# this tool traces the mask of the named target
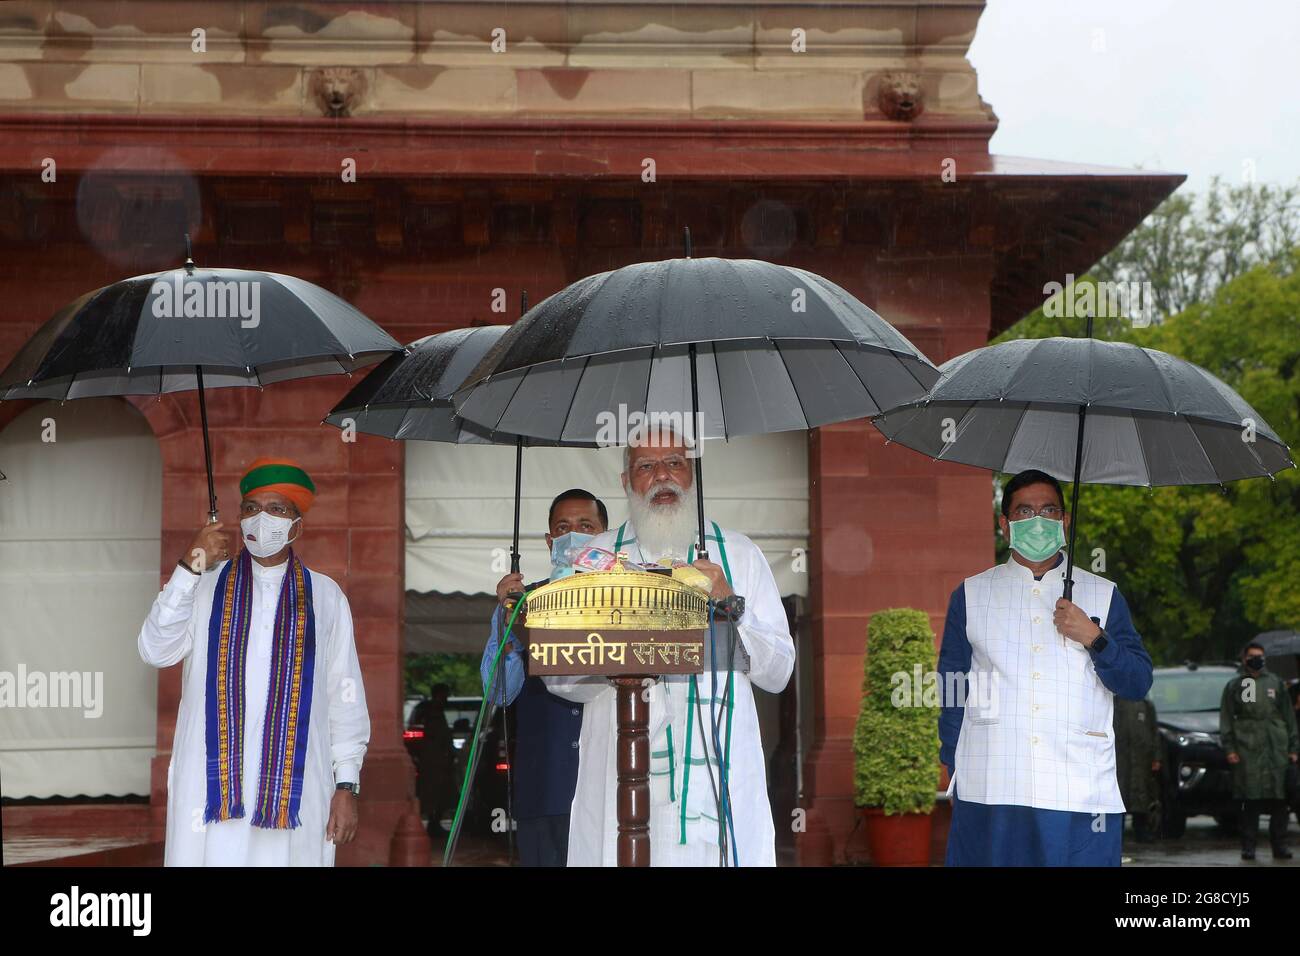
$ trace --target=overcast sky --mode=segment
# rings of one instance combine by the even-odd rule
[[[1239,184],[1250,161],[1259,182],[1295,184],[1300,178],[1300,0],[988,0],[969,55],[979,75],[980,92],[1001,121],[990,148],[996,153],[1187,173],[1189,178],[1183,189],[1203,189],[1213,174]]]

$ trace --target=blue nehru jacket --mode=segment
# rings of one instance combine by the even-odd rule
[[[513,816],[521,820],[547,816],[569,815],[576,786],[582,713],[582,707],[551,694],[541,678],[528,675],[521,637],[513,634],[502,660],[503,687],[494,688],[493,695],[498,703],[515,704],[514,734],[515,738]],[[481,673],[485,689],[492,685],[491,670],[502,632],[508,619],[502,607],[498,605],[492,619],[491,632],[481,664]],[[529,591],[548,582],[540,581],[525,587]]]

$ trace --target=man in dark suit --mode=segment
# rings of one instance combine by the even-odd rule
[[[513,814],[516,821],[521,864],[525,866],[564,866],[567,856],[570,809],[576,787],[582,707],[551,694],[541,679],[527,675],[527,662],[517,620],[495,676],[492,670],[501,637],[513,608],[513,595],[547,584],[547,578],[524,586],[522,574],[512,573],[502,578],[497,587],[498,602],[481,665],[484,687],[501,706],[514,704],[516,732],[513,777]],[[574,555],[585,542],[608,528],[608,511],[599,499],[583,489],[571,489],[558,495],[551,504],[545,538],[552,553],[552,577],[569,567]]]

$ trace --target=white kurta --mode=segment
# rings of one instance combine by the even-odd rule
[[[955,775],[949,786],[963,801],[1095,814],[1125,812],[1117,782],[1113,733],[1113,694],[1099,678],[1091,654],[1082,644],[1064,637],[1055,627],[1053,613],[1064,586],[1064,561],[1037,580],[1030,569],[1012,559],[964,581],[967,633],[971,649],[970,674],[987,685],[979,700],[966,702],[955,758]],[[1106,623],[1116,586],[1109,580],[1075,567],[1073,601],[1090,617]]]
[[[144,662],[160,668],[183,662],[182,691],[169,770],[165,866],[333,866],[336,847],[324,837],[336,782],[357,782],[369,738],[370,727],[348,600],[332,578],[308,570],[315,617],[316,648],[299,827],[292,829],[253,828],[249,823],[256,801],[276,606],[288,561],[267,569],[254,561],[251,612],[246,668],[243,783],[244,818],[205,824],[203,820],[207,792],[205,718],[209,623],[215,586],[224,562],[200,577],[178,567],[156,600],[139,634],[138,647]]]
[[[745,598],[746,608],[737,631],[752,664],[748,675],[737,673],[734,678],[729,784],[736,849],[741,866],[775,865],[775,832],[767,790],[767,777],[751,683],[774,694],[783,690],[794,668],[795,653],[785,611],[770,567],[759,548],[743,534],[722,531],[734,592]],[[649,724],[651,759],[651,865],[656,866],[717,866],[719,830],[707,767],[717,774],[716,751],[711,737],[710,697],[716,697],[715,711],[725,754],[725,713],[721,705],[728,676],[720,667],[715,692],[709,670],[697,678],[705,733],[701,734],[698,715],[690,720],[692,762],[685,824],[686,842],[682,844],[684,767],[687,730],[688,676],[667,676],[649,688]],[[616,695],[613,686],[603,677],[546,678],[548,690],[584,705],[577,785],[571,811],[568,866],[617,865]],[[628,524],[622,547],[632,561],[645,562]],[[617,530],[599,535],[590,545],[613,551]],[[710,542],[709,560],[722,565],[716,543]],[[672,729],[673,767],[669,768],[669,725]],[[726,651],[717,648],[718,661],[726,660]],[[729,837],[728,866],[732,859]]]

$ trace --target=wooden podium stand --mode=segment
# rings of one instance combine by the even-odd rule
[[[678,576],[623,569],[621,561],[612,571],[579,573],[539,588],[528,596],[526,632],[530,676],[608,676],[616,692],[617,736],[617,861],[619,866],[650,866],[650,760],[648,688],[660,674],[702,674],[703,641],[707,628],[708,596],[689,569],[678,569]]]

